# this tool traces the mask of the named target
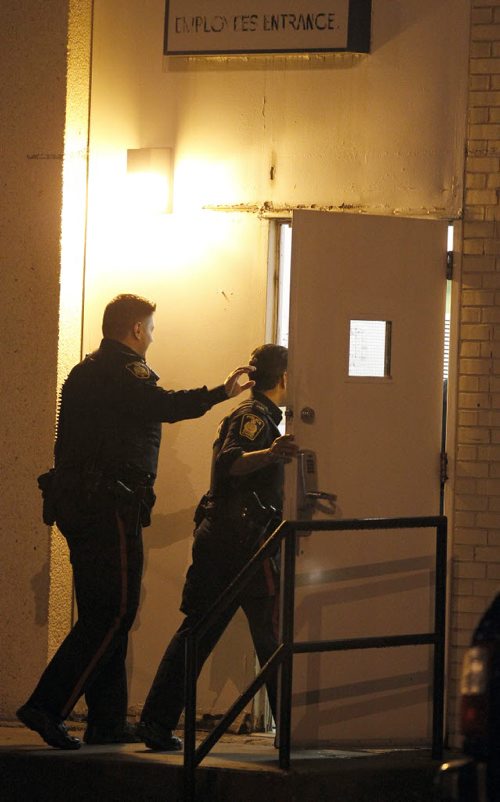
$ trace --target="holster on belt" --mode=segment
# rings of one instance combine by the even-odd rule
[[[139,520],[142,527],[146,527],[150,525],[151,521],[151,511],[154,505],[156,498],[153,490],[153,486],[145,481],[140,482],[131,487],[119,478],[108,481],[107,488],[117,499],[119,510],[126,514],[130,513],[131,508],[137,509],[139,505]]]

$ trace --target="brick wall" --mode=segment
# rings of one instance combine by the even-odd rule
[[[473,0],[470,57],[469,118],[467,143],[459,338],[458,417],[453,551],[450,701],[450,732],[452,743],[457,743],[457,698],[461,658],[480,614],[500,587],[500,197],[500,0]]]

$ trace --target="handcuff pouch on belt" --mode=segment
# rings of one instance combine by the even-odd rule
[[[37,477],[38,486],[42,494],[42,519],[45,524],[52,526],[57,518],[57,503],[63,497],[74,499],[74,507],[77,512],[82,503],[87,505],[102,483],[102,471],[88,470],[80,470],[73,467],[62,471],[53,467]]]

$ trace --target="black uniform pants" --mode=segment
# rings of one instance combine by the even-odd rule
[[[214,523],[205,518],[196,530],[193,548],[193,561],[188,571],[184,588],[181,608],[187,615],[165,651],[146,701],[142,716],[143,720],[157,722],[167,728],[175,729],[184,706],[185,642],[187,631],[196,624],[241,569],[252,554],[253,549],[241,545],[235,520],[227,518]],[[278,589],[275,573],[267,560],[238,599],[234,601],[200,640],[198,646],[198,674],[240,605],[247,618],[259,662],[262,667],[276,650],[278,642]],[[276,720],[277,679],[273,676],[266,685],[272,711]]]
[[[58,504],[58,526],[68,542],[73,570],[78,611],[78,620],[49,663],[29,701],[63,720],[67,717],[83,693],[88,706],[88,724],[101,724],[107,727],[122,726],[126,719],[127,705],[127,683],[125,662],[127,650],[128,633],[138,609],[143,561],[142,536],[136,504],[120,511],[116,501],[111,495],[103,495],[83,510],[77,510],[73,501],[67,499]]]
[[[185,669],[185,641],[188,630],[202,617],[198,614],[191,614],[186,617],[170,642],[162,659],[142,712],[142,720],[156,722],[169,729],[175,729],[184,707],[185,691],[184,687]],[[247,618],[255,648],[261,668],[275,651],[278,643],[276,624],[278,596],[248,597],[236,600],[221,616],[213,626],[199,641],[197,670],[198,676],[207,659],[237,610],[241,606]],[[265,684],[274,718],[277,718],[277,682],[275,675]]]

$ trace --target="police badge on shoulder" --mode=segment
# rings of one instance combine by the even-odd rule
[[[240,435],[251,441],[255,440],[265,426],[265,422],[258,416],[252,413],[247,413],[243,415],[240,427]]]
[[[137,378],[140,379],[147,379],[150,377],[151,373],[148,367],[144,362],[138,361],[128,363],[125,367]]]

